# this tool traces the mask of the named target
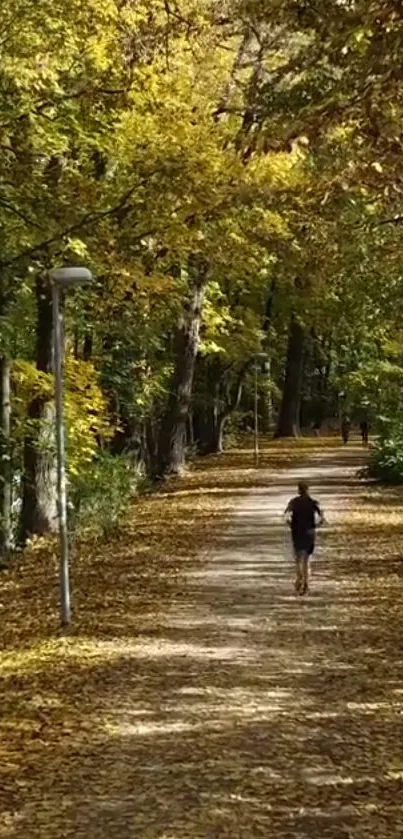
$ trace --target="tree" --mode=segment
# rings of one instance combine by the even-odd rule
[[[292,316],[289,327],[285,374],[285,378],[281,405],[275,437],[298,437],[300,433],[300,417],[302,382],[304,338],[304,329],[296,317]]]
[[[53,521],[54,492],[42,492],[52,471],[53,447],[42,444],[52,424],[49,289],[46,278],[49,267],[69,260],[88,263],[97,279],[95,287],[73,296],[67,306],[67,362],[93,363],[92,386],[102,387],[109,432],[87,430],[92,408],[79,401],[91,453],[94,441],[146,461],[148,472],[161,477],[182,470],[189,441],[204,452],[220,452],[227,423],[234,412],[247,418],[253,390],[249,364],[263,350],[270,360],[270,380],[261,387],[262,420],[271,394],[275,394],[279,434],[298,434],[300,423],[336,410],[339,390],[358,382],[375,361],[386,362],[384,348],[400,328],[396,311],[401,287],[400,206],[396,140],[402,102],[397,76],[388,67],[388,51],[400,45],[401,14],[394,4],[341,4],[327,0],[321,6],[285,0],[275,3],[241,1],[224,10],[215,0],[164,2],[66,4],[6,2],[5,26],[9,35],[3,42],[0,81],[0,224],[2,287],[2,327],[17,337],[2,346],[1,355],[18,372],[26,361],[37,384],[23,392],[24,409],[12,393],[12,429],[17,471],[21,463],[21,429],[25,433],[24,531],[46,530]],[[70,397],[78,390],[71,380]]]

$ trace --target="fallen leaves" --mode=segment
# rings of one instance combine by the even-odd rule
[[[106,548],[79,545],[73,565],[75,623],[72,637],[57,638],[58,600],[56,555],[43,546],[27,553],[2,580],[3,651],[0,661],[0,838],[14,839],[238,839],[274,836],[278,839],[343,839],[396,838],[402,819],[401,789],[403,770],[399,729],[403,707],[401,648],[400,496],[362,486],[354,476],[358,451],[341,452],[334,441],[312,450],[312,443],[266,446],[258,473],[252,471],[250,450],[200,462],[182,482],[175,482],[137,503],[126,531]],[[284,558],[283,533],[275,519],[302,468],[315,471],[318,495],[328,510],[329,524],[319,553],[311,598],[301,603],[290,593],[292,569]],[[228,509],[236,503],[237,514],[228,527]]]

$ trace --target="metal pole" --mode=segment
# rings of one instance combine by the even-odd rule
[[[54,340],[55,392],[56,410],[57,475],[57,499],[60,547],[60,585],[61,607],[61,623],[63,628],[67,628],[71,620],[70,586],[69,577],[69,552],[67,518],[67,496],[65,454],[64,414],[63,397],[63,373],[64,351],[63,314],[60,302],[60,289],[57,282],[53,282],[52,289]]]
[[[7,358],[3,356],[0,360],[0,385],[1,389],[0,400],[1,411],[0,446],[1,477],[0,482],[0,518],[2,519],[0,527],[0,565],[3,560],[7,564],[11,547],[11,536],[12,524],[11,520],[12,504],[12,479],[11,456],[11,411],[10,378],[11,365]]]
[[[255,389],[254,412],[254,444],[255,466],[258,467],[259,457],[259,435],[258,412],[258,366],[256,361],[255,366]]]

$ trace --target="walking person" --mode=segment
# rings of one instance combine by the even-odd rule
[[[369,441],[369,426],[367,420],[362,420],[360,424],[360,429],[362,441],[363,446],[367,446]]]
[[[351,428],[351,424],[350,420],[348,416],[344,416],[342,420],[341,427],[341,434],[344,445],[347,445],[349,440],[350,432]]]
[[[309,589],[310,561],[314,553],[316,528],[324,523],[324,516],[319,504],[309,495],[309,484],[302,480],[298,485],[298,495],[290,500],[285,511],[286,521],[290,525],[296,566],[296,578],[295,587],[298,594],[305,595]]]

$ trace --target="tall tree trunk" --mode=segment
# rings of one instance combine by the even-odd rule
[[[57,488],[54,443],[55,410],[53,402],[49,402],[47,397],[38,394],[31,402],[28,408],[28,417],[29,423],[24,445],[23,496],[20,529],[20,539],[23,543],[29,535],[40,534],[57,529]],[[36,358],[38,370],[48,374],[52,369],[52,303],[50,286],[45,275],[38,275],[36,281],[37,319],[37,337]]]
[[[303,370],[304,334],[304,329],[294,316],[290,320],[284,386],[280,412],[275,437],[297,437],[300,433],[300,412]]]
[[[209,387],[213,397],[212,401],[208,406],[208,412],[199,424],[199,445],[200,453],[205,455],[222,453],[224,449],[224,438],[225,428],[232,414],[239,408],[241,401],[245,376],[252,362],[248,360],[237,373],[236,379],[228,384],[231,372],[227,365],[219,364],[211,368],[212,378]]]
[[[168,403],[162,420],[158,443],[156,470],[156,477],[180,474],[184,464],[185,456],[186,430],[191,400],[195,366],[199,345],[199,335],[204,297],[208,276],[207,266],[203,264],[193,268],[192,275],[189,280],[189,296],[175,336],[174,349],[174,366],[169,393]]]
[[[218,357],[202,357],[198,356],[196,364],[192,414],[193,428],[193,439],[197,446],[197,451],[202,455],[210,454],[212,450],[212,441],[215,435],[216,422],[220,408],[220,398],[224,369],[222,359]]]
[[[12,481],[11,448],[10,432],[11,418],[10,383],[10,361],[3,355],[0,359],[0,407],[1,417],[0,440],[0,560],[3,564],[7,562],[11,546],[12,532],[11,512],[12,506]]]

